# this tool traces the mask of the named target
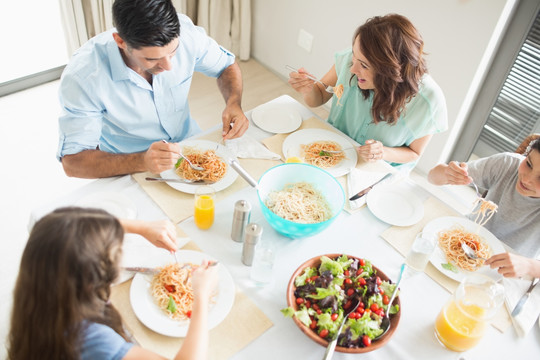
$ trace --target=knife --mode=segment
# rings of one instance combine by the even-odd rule
[[[529,299],[532,291],[539,281],[539,278],[535,278],[531,283],[531,284],[526,292],[520,299],[514,308],[511,314],[512,317],[515,317],[520,313],[528,299]]]
[[[392,175],[392,173],[389,173],[387,174],[379,180],[374,183],[356,194],[352,196],[349,200],[349,201],[353,201],[356,200],[365,195],[376,185],[379,183]]]
[[[150,177],[146,177],[145,180],[147,181],[168,182],[172,182],[190,184],[214,184],[215,182],[216,181],[204,180],[190,180],[178,178],[162,178]]]
[[[122,267],[122,269],[128,271],[132,272],[136,272],[150,274],[156,274],[160,272],[157,268],[143,267]]]

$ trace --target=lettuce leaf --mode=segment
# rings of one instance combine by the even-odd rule
[[[307,267],[302,274],[302,275],[297,276],[295,280],[295,286],[297,287],[305,285],[306,281],[311,277],[315,275],[317,275],[317,269],[312,267]]]
[[[368,313],[364,313],[364,315],[359,319],[354,320],[350,319],[348,320],[347,324],[350,328],[353,335],[353,339],[356,339],[365,334],[372,339],[373,339],[380,335],[384,331],[380,327],[380,320],[376,320],[372,319]]]

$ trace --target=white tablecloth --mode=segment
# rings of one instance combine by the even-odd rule
[[[252,299],[273,322],[274,326],[234,356],[233,359],[321,359],[325,349],[308,339],[296,326],[290,318],[284,318],[279,310],[287,306],[285,293],[290,276],[299,265],[309,258],[327,253],[346,253],[367,258],[392,278],[396,279],[403,257],[379,236],[389,226],[373,216],[367,207],[352,214],[342,212],[333,224],[319,235],[305,239],[291,240],[276,233],[264,219],[259,207],[256,191],[252,188],[246,188],[217,203],[215,222],[210,230],[204,231],[198,230],[190,217],[179,225],[201,249],[216,258],[229,269],[240,289]],[[447,350],[437,343],[434,333],[434,320],[450,294],[425,274],[421,273],[403,280],[401,287],[402,316],[399,326],[390,342],[382,349],[360,356],[364,359],[457,359],[461,356],[467,359],[494,359],[521,358],[540,359],[540,327],[536,325],[526,338],[519,338],[513,328],[503,333],[489,326],[486,335],[478,346],[461,355]],[[230,234],[234,204],[239,199],[248,200],[252,206],[251,221],[263,225],[263,240],[273,242],[276,254],[272,282],[265,286],[256,286],[249,278],[250,268],[241,263],[242,244],[230,240]],[[137,205],[137,218],[149,220],[160,219],[166,216],[129,175],[115,178],[97,180],[62,198],[36,209],[31,215],[30,224],[56,207],[75,204],[80,199],[90,194],[102,192],[119,192],[127,195]],[[304,119],[314,116],[309,110],[288,96],[283,96],[273,101],[289,104],[297,108]],[[260,139],[271,135],[251,125],[250,136]],[[408,185],[420,197],[425,199],[429,195],[422,189],[409,181]],[[336,353],[333,359],[352,359],[358,356]]]

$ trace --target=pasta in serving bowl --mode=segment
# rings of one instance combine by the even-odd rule
[[[345,196],[342,188],[338,181],[327,172],[315,166],[299,163],[286,163],[274,167],[265,172],[258,182],[258,195],[260,204],[264,217],[276,231],[285,236],[292,238],[300,238],[314,235],[322,231],[332,223],[342,210],[345,202]]]

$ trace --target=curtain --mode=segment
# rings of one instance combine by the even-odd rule
[[[251,22],[251,0],[171,0],[176,10],[189,16],[195,24],[205,28],[209,36],[215,39],[222,46],[232,52],[241,60],[248,60],[250,56]],[[66,37],[69,55],[94,36],[113,27],[111,8],[114,0],[59,0]]]
[[[66,43],[68,47],[67,51],[69,56],[82,45],[92,37],[113,27],[112,14],[112,4],[114,0],[59,0],[62,21],[66,38]]]

